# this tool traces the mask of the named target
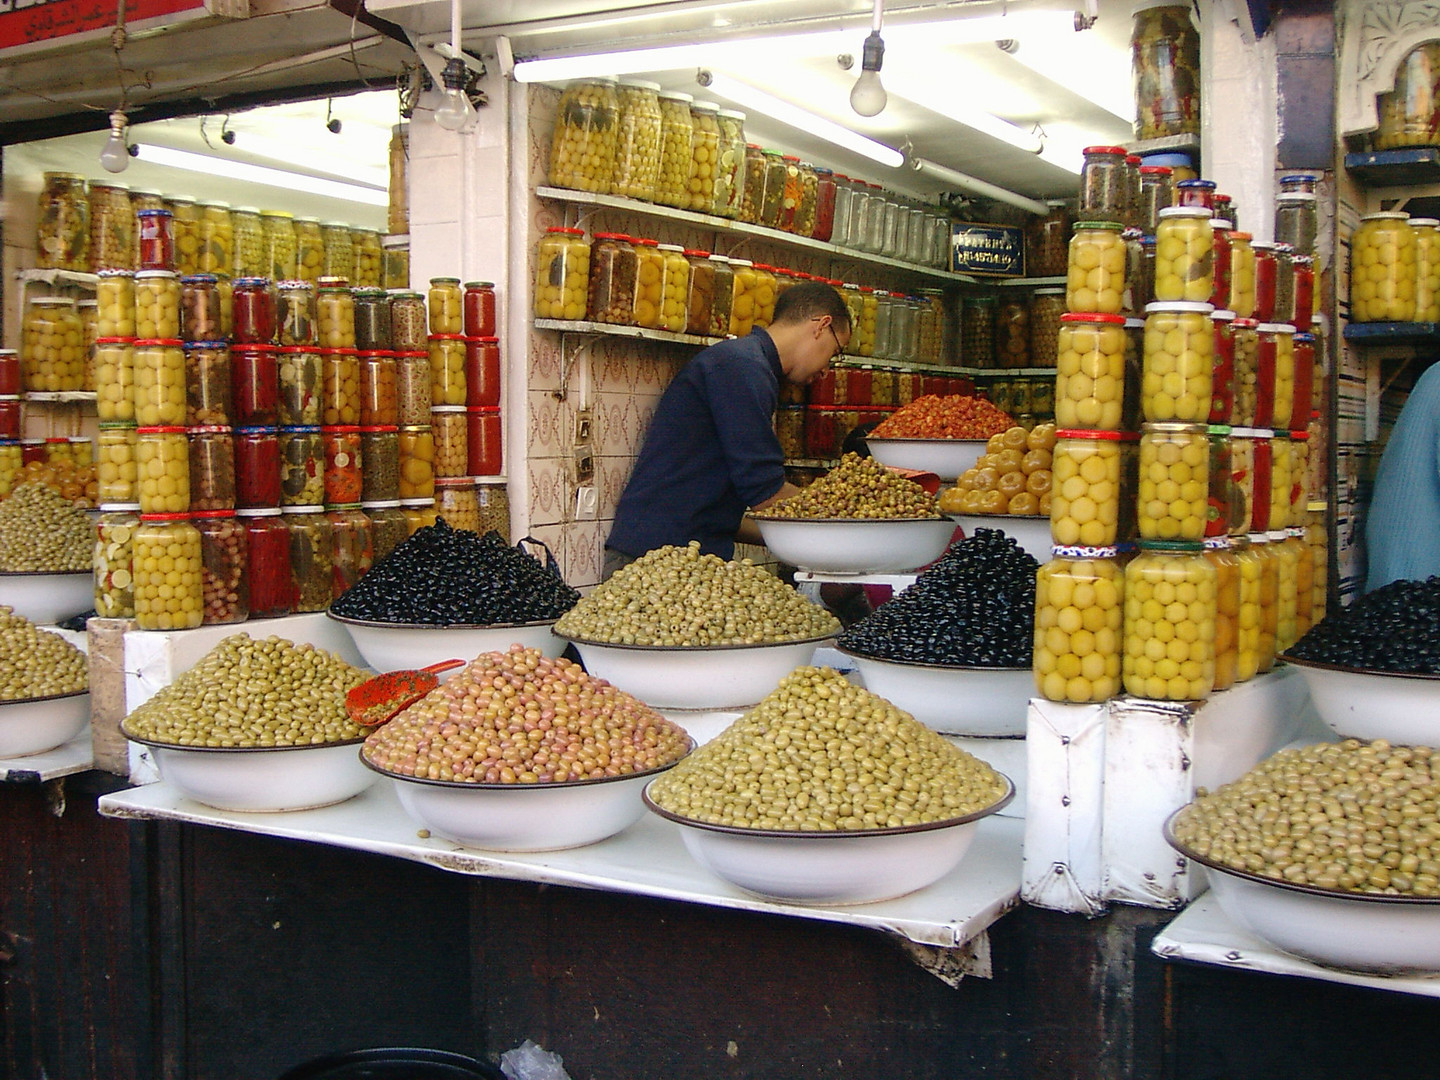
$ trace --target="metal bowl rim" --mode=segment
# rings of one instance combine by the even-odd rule
[[[1371,669],[1299,658],[1286,654],[1281,654],[1277,659],[1298,667],[1338,673],[1427,681],[1440,680],[1440,673],[1408,672],[1390,671],[1379,669]]]
[[[887,664],[899,667],[910,667],[934,670],[971,673],[1004,673],[1027,672],[1034,670],[1031,665],[1007,666],[957,665],[920,661],[904,661],[878,657],[837,644],[834,649],[841,654],[874,663]]]
[[[15,699],[0,699],[0,708],[12,706],[31,705],[64,699],[89,694],[91,690],[87,687],[81,690],[34,697]]]
[[[413,623],[372,621],[337,614],[327,608],[325,613],[331,619],[346,625],[351,625],[367,628],[390,630],[489,630],[526,629],[554,625],[558,618],[519,623],[466,624],[454,623]]]
[[[206,753],[245,753],[316,750],[345,746],[357,746],[364,742],[366,735],[352,738],[321,743],[312,743],[284,746],[224,747],[197,746],[165,742],[153,739],[134,736],[125,730],[125,722],[121,721],[121,732],[129,741],[164,750],[191,751]]]
[[[781,648],[822,642],[837,637],[836,631],[812,637],[775,642],[721,644],[697,646],[665,645],[650,645],[604,642],[576,637],[556,631],[555,636],[578,645],[641,652],[687,653],[694,654],[714,652]]]
[[[491,783],[445,780],[407,776],[380,767],[369,760],[362,750],[359,756],[363,765],[382,776],[401,782],[459,790],[500,791],[543,791],[560,789],[593,787],[620,781],[632,780],[643,777],[652,777],[672,768],[692,752],[696,746],[694,739],[690,737],[685,753],[670,762],[645,770],[614,776],[581,780],[520,782],[514,783]]]

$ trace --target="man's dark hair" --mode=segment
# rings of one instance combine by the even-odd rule
[[[851,329],[850,315],[839,293],[830,285],[820,282],[806,282],[802,281],[785,290],[776,301],[772,322],[777,323],[800,323],[819,316],[829,315],[837,331]]]

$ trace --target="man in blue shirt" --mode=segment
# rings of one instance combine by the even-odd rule
[[[772,424],[782,379],[803,386],[820,374],[843,350],[851,335],[849,313],[837,291],[821,282],[803,282],[790,287],[777,300],[772,324],[745,337],[723,341],[700,352],[677,374],[658,404],[627,486],[621,496],[606,547],[605,576],[656,547],[699,541],[703,552],[731,558],[735,542],[760,543],[759,532],[744,516],[748,509],[762,510],[799,490],[785,480],[783,454]]]
[[[1381,458],[1366,522],[1367,592],[1396,580],[1423,580],[1440,573],[1440,363],[1422,373],[1401,412]]]

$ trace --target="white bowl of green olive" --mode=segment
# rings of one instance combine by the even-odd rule
[[[0,571],[0,605],[9,606],[18,614],[37,624],[48,625],[57,623],[92,610],[94,605],[94,577],[90,570],[63,572],[16,572]]]
[[[1026,732],[1028,701],[1036,693],[1032,668],[959,666],[875,658],[841,648],[840,652],[853,660],[867,689],[903,709],[934,731],[950,735],[993,738],[1021,738]]]
[[[891,828],[824,832],[768,830],[713,824],[685,818],[656,804],[645,791],[645,805],[654,813],[678,826],[686,849],[701,866],[748,893],[767,899],[805,906],[853,905],[871,903],[906,895],[934,884],[958,868],[972,845],[980,820],[999,811],[1013,799],[1014,787],[1006,777],[1006,792],[994,803],[978,811],[944,821]]]
[[[68,743],[83,731],[90,717],[90,702],[88,690],[0,702],[0,758],[25,757],[54,749]]]
[[[766,546],[779,561],[799,569],[828,574],[899,573],[916,570],[938,559],[945,551],[957,527],[948,517],[865,519],[780,518],[762,515],[752,515]]]

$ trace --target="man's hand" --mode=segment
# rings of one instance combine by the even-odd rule
[[[758,528],[749,517],[743,519],[736,535],[737,542],[756,545],[763,545],[763,539]],[[753,512],[762,512],[768,508],[799,492],[799,488],[788,482],[784,482],[776,494],[753,507]]]

